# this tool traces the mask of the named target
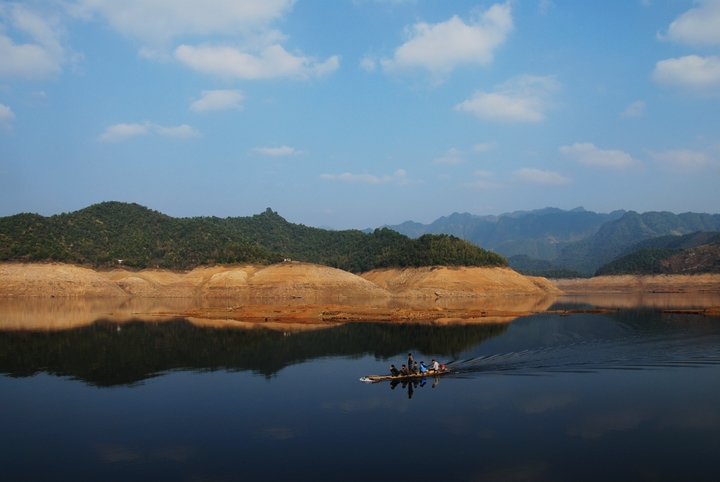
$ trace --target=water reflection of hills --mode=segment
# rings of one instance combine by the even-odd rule
[[[135,321],[119,324],[109,321],[99,321],[87,326],[58,331],[0,331],[0,373],[16,377],[30,376],[43,372],[60,376],[69,376],[97,386],[109,386],[135,383],[172,369],[205,370],[248,370],[270,376],[287,366],[325,356],[355,356],[372,355],[384,359],[404,355],[409,349],[443,357],[450,357],[485,340],[499,335],[507,330],[507,324],[491,324],[442,326],[403,324],[351,323],[326,329],[294,333],[287,333],[262,328],[252,329],[212,328],[195,325],[182,318],[158,323]]]

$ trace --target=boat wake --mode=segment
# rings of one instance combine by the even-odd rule
[[[446,366],[458,374],[494,373],[523,375],[540,374],[544,372],[593,372],[603,370],[637,370],[696,367],[720,365],[720,334],[700,334],[664,333],[652,335],[638,332],[625,337],[612,339],[597,339],[573,343],[480,356],[468,359],[449,362]]]

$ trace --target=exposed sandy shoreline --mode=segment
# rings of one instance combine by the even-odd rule
[[[20,264],[0,263],[0,330],[61,330],[87,325],[99,320],[123,323],[134,320],[161,321],[182,317],[200,325],[254,329],[259,327],[287,331],[321,329],[348,322],[367,321],[398,323],[428,323],[436,325],[480,323],[505,323],[522,316],[547,312],[565,291],[563,298],[611,310],[645,306],[667,309],[671,308],[702,309],[720,306],[720,275],[629,277],[602,277],[584,280],[549,280],[523,276],[507,268],[432,268],[375,270],[359,276],[323,266],[301,263],[284,263],[270,266],[206,267],[184,272],[161,270],[130,271],[126,270],[99,271],[62,264]]]
[[[602,276],[586,279],[560,279],[550,281],[554,286],[566,293],[579,294],[602,293],[720,293],[720,274],[700,274],[696,275],[652,275],[642,276],[636,275]]]
[[[312,264],[291,262],[265,266],[200,267],[188,272],[177,272],[166,270],[151,270],[133,271],[125,270],[97,271],[77,266],[54,263],[46,264],[0,264],[0,297],[81,297],[198,298],[202,299],[248,297],[254,299],[302,299],[389,298],[461,298],[494,295],[519,295],[560,294],[559,290],[543,278],[525,277],[508,268],[441,267],[375,270],[359,276],[338,269]]]

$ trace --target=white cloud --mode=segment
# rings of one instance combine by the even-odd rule
[[[684,149],[665,151],[659,153],[648,151],[653,160],[657,162],[666,168],[674,172],[680,173],[697,171],[708,165],[711,161],[710,157],[706,154],[702,152],[693,151]]]
[[[438,164],[453,164],[451,165],[462,163],[464,160],[464,153],[456,148],[451,148],[442,156],[433,160],[433,163]]]
[[[552,105],[550,95],[559,89],[559,84],[554,76],[540,76],[524,75],[496,86],[495,92],[489,93],[479,90],[474,93],[471,98],[455,106],[455,110],[460,110],[472,113],[484,120],[503,122],[538,122],[545,119],[545,110]]]
[[[5,104],[0,104],[0,129],[12,130],[11,129],[10,121],[14,119],[15,115],[9,106],[3,105]]]
[[[487,143],[483,143],[475,144],[472,149],[476,152],[486,152],[492,149],[497,146],[497,142],[491,142]]]
[[[625,118],[640,117],[645,114],[646,107],[646,103],[643,101],[637,101],[630,104],[620,115]]]
[[[117,141],[140,135],[146,135],[149,131],[149,124],[138,124],[140,123],[128,124],[122,123],[107,127],[104,133],[100,135],[98,139],[101,141]]]
[[[652,79],[656,82],[662,84],[693,89],[705,89],[720,86],[720,59],[716,56],[709,56],[704,58],[696,55],[691,55],[683,57],[658,61],[652,75]]]
[[[556,172],[544,171],[533,168],[522,168],[512,172],[512,177],[517,181],[536,184],[557,185],[563,185],[571,182],[570,179]]]
[[[540,0],[539,3],[538,8],[538,12],[542,15],[547,15],[550,10],[556,6],[552,0]]]
[[[10,107],[3,104],[0,104],[0,122],[5,122],[11,120],[15,118],[15,114],[12,111]]]
[[[714,0],[700,0],[698,8],[693,8],[684,13],[674,21],[670,25],[666,36],[660,38],[667,38],[674,41],[692,45],[715,45],[720,44],[720,1]]]
[[[513,27],[510,2],[503,4],[496,4],[483,12],[476,12],[475,17],[467,24],[456,15],[444,22],[431,24],[422,22],[414,25],[407,32],[409,39],[395,51],[392,59],[384,58],[379,61],[386,72],[396,72],[410,69],[421,68],[441,76],[448,74],[459,65],[466,64],[489,65],[494,59],[493,52],[502,44]]]
[[[252,150],[258,154],[275,157],[287,156],[299,153],[296,149],[291,147],[284,146],[274,148],[268,147],[259,147]]]
[[[372,72],[376,70],[377,66],[376,60],[370,57],[365,57],[361,60],[360,65],[360,67],[364,70],[368,72]]]
[[[279,30],[271,28],[272,23],[282,18],[294,6],[295,0],[131,0],[75,0],[68,9],[76,15],[88,19],[98,16],[106,19],[113,28],[122,33],[139,39],[146,44],[139,49],[139,55],[149,59],[164,59],[172,57],[194,70],[228,79],[261,79],[281,77],[304,79],[323,76],[334,72],[339,66],[340,56],[332,56],[323,61],[303,55],[299,52],[289,53],[281,44],[287,37]],[[206,41],[193,46],[187,42],[188,37]],[[172,46],[173,41],[183,38],[185,42]]]
[[[166,127],[157,125],[153,125],[153,128],[156,133],[160,135],[172,137],[183,138],[201,137],[201,134],[194,128],[186,124],[175,127]]]
[[[635,159],[623,151],[619,150],[604,150],[597,148],[593,143],[576,143],[571,146],[561,146],[558,151],[566,157],[585,165],[622,169],[623,168],[635,167],[641,165],[641,161]]]
[[[281,45],[272,45],[263,49],[259,56],[244,52],[234,47],[215,47],[211,46],[195,47],[187,45],[181,45],[174,52],[175,58],[195,70],[224,78],[247,79],[258,79],[280,77],[289,77],[303,79],[314,77],[322,77],[335,71],[339,66],[339,56],[333,56],[321,63],[314,59],[290,54]]]
[[[461,186],[480,190],[486,190],[502,188],[503,187],[501,184],[491,181],[494,176],[492,172],[483,170],[477,170],[472,174],[483,179],[469,182],[461,184]]]
[[[120,32],[140,39],[154,46],[160,46],[180,36],[192,35],[207,36],[211,35],[252,36],[265,33],[269,28],[270,23],[280,18],[291,9],[295,0],[146,0],[76,0],[69,3],[69,10],[76,15],[88,19],[98,15],[107,20],[111,27]]]
[[[479,181],[475,181],[461,184],[462,187],[470,188],[480,190],[485,190],[500,189],[504,185],[496,183],[482,180],[477,180]]]
[[[242,111],[243,107],[241,103],[245,98],[241,91],[237,90],[203,90],[201,93],[201,98],[193,102],[190,107],[190,110],[195,112],[214,111],[232,109]]]
[[[131,124],[123,123],[118,124],[107,127],[104,133],[99,136],[97,140],[104,141],[121,141],[129,138],[152,133],[165,136],[181,138],[200,137],[200,133],[195,129],[190,126],[185,124],[175,127],[167,127],[159,125],[147,121],[143,123],[135,123]]]
[[[489,178],[493,177],[493,176],[492,172],[484,170],[476,170],[473,174],[480,177]]]
[[[62,30],[54,19],[43,17],[19,4],[9,4],[7,10],[0,8],[0,18],[3,22],[0,26],[0,32],[4,32],[3,24],[7,23],[32,39],[32,43],[17,44],[8,35],[0,34],[0,76],[7,77],[17,77],[29,79],[39,79],[59,74],[62,70],[62,66],[66,61],[66,52],[61,43]]]
[[[336,180],[348,182],[355,182],[375,184],[390,183],[394,183],[405,184],[409,182],[406,176],[406,171],[401,169],[395,171],[392,175],[385,175],[380,177],[370,174],[353,174],[348,172],[340,174],[322,174],[320,177],[327,180]]]

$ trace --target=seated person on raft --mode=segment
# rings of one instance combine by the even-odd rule
[[[426,366],[422,360],[419,364],[415,361],[412,366],[408,368],[404,363],[399,371],[394,364],[390,364],[390,374],[394,377],[399,376],[403,376],[425,374],[431,370],[437,372],[445,369],[444,365],[440,365],[437,361],[433,359],[430,368]]]

